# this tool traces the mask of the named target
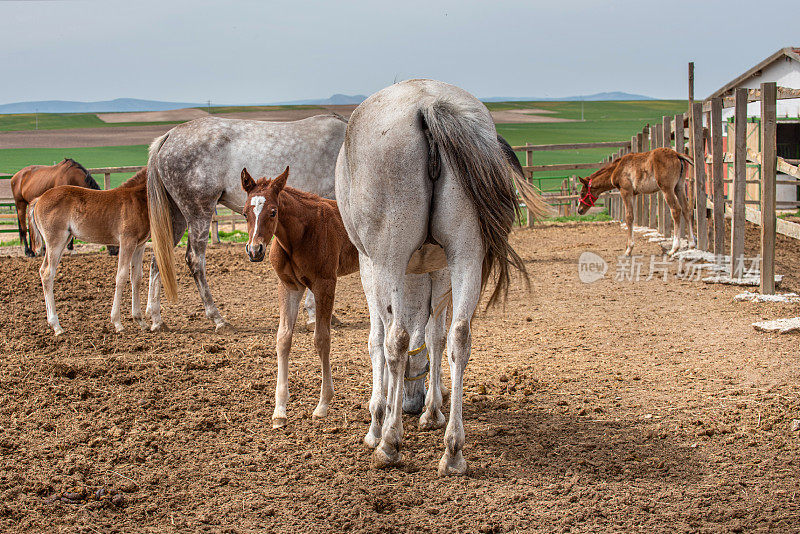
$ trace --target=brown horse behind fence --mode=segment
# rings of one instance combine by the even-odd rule
[[[146,188],[147,174],[145,167],[122,185],[114,189],[95,191],[82,187],[64,186],[51,189],[37,199],[33,213],[33,231],[38,239],[45,244],[45,258],[40,268],[48,321],[58,336],[63,332],[58,320],[53,293],[55,273],[65,248],[72,236],[91,243],[120,246],[114,300],[110,317],[117,331],[124,330],[119,314],[125,280],[130,275],[132,290],[132,314],[134,319],[142,328],[146,328],[140,304],[140,289],[144,248],[150,234]]]
[[[580,179],[583,185],[580,197],[578,212],[583,215],[592,207],[601,193],[618,188],[625,207],[625,222],[628,228],[629,236],[626,255],[631,255],[633,247],[633,221],[634,217],[633,200],[636,195],[662,192],[671,211],[673,222],[673,244],[669,254],[674,254],[678,249],[680,242],[680,221],[682,216],[690,235],[690,247],[696,246],[692,225],[692,212],[688,202],[684,177],[684,162],[694,165],[689,157],[670,148],[659,148],[646,152],[628,154],[614,161],[587,177]]]

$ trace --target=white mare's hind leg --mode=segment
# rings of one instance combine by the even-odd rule
[[[205,309],[206,316],[214,322],[218,332],[229,325],[223,318],[215,304],[206,279],[206,252],[213,209],[208,211],[208,217],[194,219],[189,222],[188,229],[188,239],[186,257],[186,262],[193,277]]]
[[[464,431],[462,415],[463,377],[471,353],[471,321],[480,298],[482,265],[484,250],[478,218],[471,203],[451,173],[447,172],[439,179],[434,197],[438,199],[434,204],[431,227],[433,236],[445,249],[451,276],[453,315],[447,341],[447,351],[451,374],[450,413],[445,436],[445,452],[439,463],[438,471],[440,475],[465,474],[467,466],[462,453],[464,441]]]
[[[287,288],[280,282],[278,292],[280,316],[276,342],[278,369],[275,396],[275,406],[272,418],[273,428],[285,427],[287,420],[286,410],[288,397],[288,360],[291,348],[293,333],[302,297],[303,291],[294,291]]]
[[[143,275],[143,258],[145,247],[144,242],[134,250],[131,262],[131,269],[130,273],[132,297],[132,316],[135,322],[143,329],[147,329],[147,325],[143,317],[140,292]]]
[[[161,294],[161,278],[156,261],[155,254],[152,255],[149,277],[148,302],[145,313],[152,319],[151,331],[156,332],[162,330],[164,327],[161,315],[161,306],[160,302]],[[186,229],[186,224],[185,219],[181,213],[173,209],[172,215],[173,233],[173,246],[176,246],[182,237]]]
[[[60,335],[64,332],[60,325],[56,310],[54,298],[54,280],[57,268],[70,237],[69,232],[63,232],[61,235],[43,236],[46,248],[45,257],[39,270],[43,288],[46,310],[48,324],[52,327],[56,336]]]
[[[117,332],[122,332],[124,327],[121,321],[121,315],[120,311],[125,283],[130,275],[131,260],[134,254],[135,247],[135,243],[132,243],[124,241],[120,243],[120,248],[118,256],[118,268],[115,283],[115,290],[110,318]]]
[[[371,448],[376,448],[381,440],[382,425],[386,407],[386,399],[384,375],[385,366],[384,347],[384,327],[377,306],[371,262],[368,257],[360,254],[359,261],[361,278],[370,314],[370,332],[368,340],[368,348],[372,365],[372,390],[369,405],[371,420],[369,429],[364,438],[364,443]]]
[[[444,298],[450,288],[450,273],[448,269],[430,273],[432,285],[431,289],[430,314],[426,329],[426,343],[430,360],[430,369],[429,384],[425,402],[425,410],[420,419],[419,425],[421,430],[431,430],[443,427],[446,421],[441,411],[443,397],[441,379],[441,360],[445,345],[446,334],[447,302],[450,297]]]
[[[410,340],[404,383],[403,408],[404,413],[411,414],[420,414],[424,408],[426,393],[425,382],[429,374],[429,348],[426,343],[426,327],[429,317],[431,283],[428,274],[407,274],[405,284],[405,302],[408,309],[411,322],[409,326]]]

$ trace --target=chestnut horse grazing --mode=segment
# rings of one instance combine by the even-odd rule
[[[68,158],[53,166],[33,165],[24,168],[17,172],[11,179],[11,186],[17,212],[20,240],[27,256],[34,257],[34,252],[28,242],[27,235],[26,214],[28,206],[32,201],[54,187],[65,185],[70,185],[99,190],[99,186],[88,171],[80,163]]]
[[[625,255],[630,256],[633,249],[633,198],[638,194],[649,194],[661,190],[671,211],[673,222],[673,244],[669,256],[678,250],[680,242],[680,221],[682,216],[690,235],[690,247],[697,246],[692,226],[692,213],[686,194],[684,174],[684,162],[694,165],[689,157],[670,148],[657,148],[648,152],[627,154],[604,167],[587,177],[580,179],[583,184],[578,212],[583,215],[592,207],[601,193],[615,189],[619,189],[625,208],[625,221],[628,228],[629,236]]]
[[[269,259],[280,280],[279,291],[280,320],[277,335],[278,371],[273,419],[273,428],[283,427],[287,422],[286,409],[288,393],[288,361],[294,328],[301,301],[306,288],[313,292],[317,308],[314,336],[315,346],[322,365],[322,382],[319,402],[313,413],[315,419],[326,417],[334,391],[330,367],[330,328],[337,278],[359,271],[359,256],[344,227],[336,202],[286,186],[289,167],[273,181],[262,178],[256,182],[245,168],[241,173],[242,187],[247,195],[244,211],[247,221],[249,238],[245,248],[251,262],[263,261],[271,238]],[[439,262],[436,252],[427,251],[414,259],[418,268],[415,274],[406,274],[410,284],[423,290],[410,292],[415,300],[417,313],[414,317],[411,340],[419,349],[409,352],[405,386],[410,402],[404,406],[407,412],[420,413],[424,402],[425,411],[420,420],[420,427],[428,429],[439,428],[445,424],[440,409],[442,399],[439,370],[445,341],[446,310],[438,314],[433,314],[433,306],[445,297],[449,289],[449,278],[436,273],[420,274],[426,267]],[[430,367],[430,391],[427,396],[423,381]],[[371,280],[370,269],[362,269],[362,277]],[[430,366],[426,347],[431,347]],[[371,403],[378,403],[381,399],[372,398]]]
[[[53,290],[54,277],[65,247],[72,236],[87,242],[120,246],[114,300],[111,312],[111,320],[118,332],[123,330],[120,314],[123,286],[129,274],[132,288],[132,314],[135,321],[143,328],[147,327],[142,314],[139,295],[142,276],[142,262],[145,245],[149,237],[149,224],[146,187],[147,171],[145,167],[122,185],[114,189],[96,191],[74,186],[65,186],[52,189],[38,198],[33,213],[34,231],[46,247],[45,258],[40,268],[48,321],[57,336],[63,333],[56,311]]]

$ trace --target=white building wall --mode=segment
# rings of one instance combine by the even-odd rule
[[[754,76],[737,86],[749,89],[760,89],[760,84],[766,82],[776,82],[778,86],[791,88],[800,89],[800,62],[788,58],[784,58],[773,63],[762,70],[761,76]],[[777,100],[777,117],[800,117],[800,99]],[[750,102],[748,106],[748,117],[760,117],[760,102]],[[724,121],[733,116],[734,108],[723,108],[722,116]]]

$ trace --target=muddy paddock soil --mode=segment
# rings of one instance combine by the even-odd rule
[[[358,276],[342,278],[335,311],[345,323],[334,331],[332,356],[336,395],[329,418],[320,425],[311,422],[321,376],[309,332],[296,332],[290,371],[289,425],[283,430],[271,430],[275,377],[276,279],[266,264],[247,263],[241,244],[210,248],[208,263],[212,292],[237,331],[217,336],[206,319],[190,279],[181,267],[179,302],[164,309],[167,333],[142,333],[129,321],[125,333],[113,334],[108,317],[113,289],[114,259],[98,254],[65,257],[56,280],[56,299],[67,336],[56,340],[45,323],[37,260],[0,257],[0,532],[416,532],[797,531],[800,527],[800,434],[791,423],[800,417],[798,335],[760,335],[751,328],[752,321],[800,314],[799,305],[732,303],[735,288],[658,277],[633,283],[615,281],[615,263],[625,238],[617,224],[586,224],[517,231],[512,237],[531,274],[531,293],[519,282],[512,288],[507,306],[482,313],[473,321],[473,353],[467,372],[464,415],[469,476],[442,479],[435,476],[445,431],[420,432],[416,417],[405,416],[404,467],[382,471],[370,467],[370,453],[360,441],[367,429],[370,368],[367,357],[368,317]],[[593,250],[611,263],[605,278],[589,286],[578,281],[576,261],[583,250]],[[640,241],[638,252],[649,255],[658,249]]]

